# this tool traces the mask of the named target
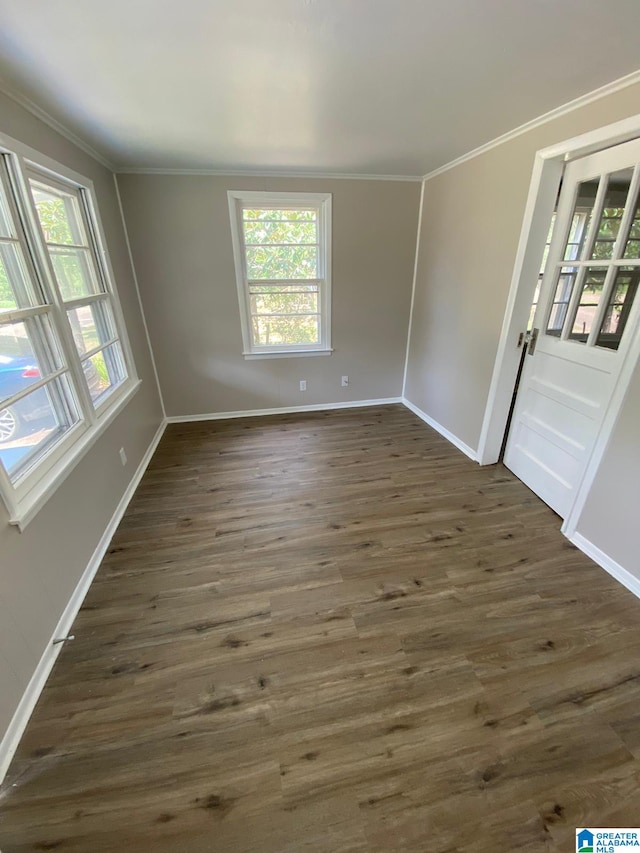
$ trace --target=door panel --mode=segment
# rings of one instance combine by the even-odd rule
[[[529,409],[522,417],[525,426],[535,430],[576,458],[580,458],[592,437],[593,425],[593,420],[577,412],[574,408],[566,406],[557,406],[555,399],[542,393],[534,394]]]
[[[636,298],[640,267],[640,141],[636,140],[572,162],[565,169],[554,231],[534,321],[539,332],[535,349],[526,358],[505,455],[505,464],[563,518],[569,512],[602,425],[603,419],[631,341],[637,333],[639,309]]]
[[[536,468],[533,473],[551,478],[550,485],[553,495],[557,498],[564,497],[566,491],[571,491],[573,481],[580,466],[580,460],[567,453],[556,443],[540,432],[527,426],[522,420],[516,427],[516,445],[521,453],[529,460],[535,464]],[[553,506],[552,499],[546,502]]]

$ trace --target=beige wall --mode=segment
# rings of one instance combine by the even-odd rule
[[[32,147],[94,181],[100,211],[137,368],[142,384],[135,396],[77,466],[22,534],[8,524],[6,510],[0,500],[0,740],[74,589],[162,419],[161,409],[126,247],[112,174],[90,157],[6,97],[0,95],[0,127],[4,133]],[[128,463],[122,468],[117,453],[122,445],[127,449]]]
[[[629,571],[640,580],[640,543],[638,537],[638,529],[640,502],[640,363],[631,381],[623,407],[598,470],[598,474],[578,524],[578,532],[621,566]]]
[[[494,148],[425,182],[419,257],[405,397],[472,448],[477,449],[515,258],[535,154],[542,148],[640,112],[640,84],[594,102]]]
[[[472,448],[477,449],[509,289],[534,159],[537,150],[640,112],[640,86],[635,85],[592,103],[503,144],[426,182],[405,397]],[[637,439],[640,410],[640,371],[639,367],[577,531],[640,578],[640,560],[634,531],[640,478],[640,456]]]
[[[168,415],[188,415],[393,397],[401,394],[413,268],[420,186],[415,182],[308,179],[266,179],[209,176],[121,175],[118,179],[134,259]],[[259,360],[244,360],[227,197],[228,189],[324,192],[333,193],[332,356]],[[341,375],[349,375],[350,387],[341,389]],[[307,392],[299,392],[299,379],[307,379]]]

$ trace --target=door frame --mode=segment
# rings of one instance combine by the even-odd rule
[[[640,113],[631,117],[541,149],[535,155],[530,184],[516,256],[482,427],[477,456],[479,464],[492,464],[498,461],[508,417],[521,351],[517,346],[518,335],[526,328],[547,236],[565,164],[569,161],[640,137]],[[628,351],[609,406],[571,508],[560,529],[570,538],[576,531],[577,524],[621,407],[634,368],[640,353],[640,334],[637,334]]]

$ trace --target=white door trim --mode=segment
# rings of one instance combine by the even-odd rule
[[[640,114],[628,118],[540,150],[535,155],[531,180],[506,308],[476,457],[481,465],[497,463],[505,429],[521,351],[517,347],[518,334],[526,327],[547,235],[565,162],[640,137]],[[617,419],[635,363],[640,355],[640,334],[635,339],[626,358],[609,407],[574,502],[562,526],[562,532],[570,537],[575,534],[578,521],[605,450],[610,433]]]

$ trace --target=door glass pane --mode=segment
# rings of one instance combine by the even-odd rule
[[[597,346],[617,350],[619,346],[638,287],[638,283],[640,279],[640,267],[621,267],[617,271],[612,292],[596,342]]]
[[[564,260],[575,260],[579,258],[588,235],[599,182],[598,178],[579,184],[569,233],[565,247]]]
[[[50,451],[58,441],[80,419],[77,409],[73,403],[73,395],[67,378],[63,375],[51,381],[44,386],[35,390],[8,407],[0,408],[0,461],[12,482],[17,480]]]
[[[552,240],[556,219],[556,212],[554,212],[552,216],[546,241],[542,260],[540,269],[539,274],[541,276],[543,275],[546,267],[550,246]]]
[[[633,259],[640,258],[640,192],[636,201],[635,209],[623,256],[626,259]]]
[[[585,343],[593,326],[603,292],[607,269],[595,268],[588,268],[585,273],[580,299],[573,320],[569,339]]]
[[[559,337],[562,331],[568,308],[578,272],[578,267],[562,267],[559,272],[558,280],[549,318],[546,331],[547,334]]]
[[[530,311],[529,319],[527,325],[527,331],[531,331],[533,327],[534,320],[540,295],[542,281],[542,277],[540,276],[537,281],[533,299]]]
[[[605,260],[612,258],[615,242],[618,236],[631,181],[633,174],[633,169],[629,168],[609,175],[603,209],[601,215],[591,256],[592,259]]]

